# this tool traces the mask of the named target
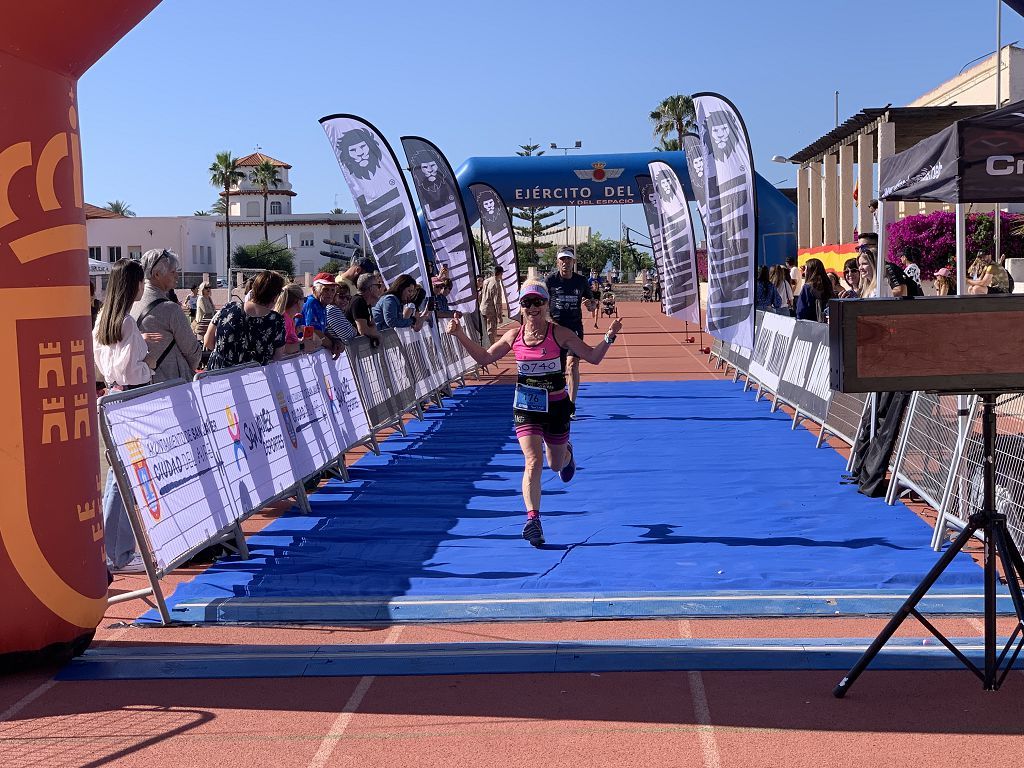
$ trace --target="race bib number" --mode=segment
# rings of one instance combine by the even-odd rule
[[[548,391],[544,388],[525,385],[517,383],[514,398],[514,408],[531,412],[548,413]]]
[[[559,357],[547,360],[523,361],[517,361],[518,372],[520,376],[535,376],[561,372],[561,359]]]

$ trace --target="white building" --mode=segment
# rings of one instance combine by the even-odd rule
[[[291,166],[261,153],[255,153],[239,159],[238,165],[245,175],[229,194],[232,251],[239,246],[256,244],[264,239],[263,216],[264,199],[261,190],[251,183],[250,172],[262,162],[267,160],[278,169],[281,178],[278,186],[269,190],[267,198],[267,239],[283,248],[290,247],[295,256],[295,273],[300,280],[305,273],[314,273],[329,259],[331,250],[352,252],[343,245],[362,247],[362,227],[355,213],[338,214],[324,213],[292,214],[292,200],[296,195],[288,178]],[[182,287],[189,287],[202,279],[203,274],[226,276],[226,237],[223,216],[122,217],[92,206],[87,207],[87,234],[90,257],[109,263],[123,257],[138,257],[149,248],[168,248],[181,256]],[[341,244],[341,248],[326,244],[325,240]]]
[[[232,251],[240,245],[252,245],[264,240],[262,191],[252,183],[249,174],[260,163],[268,161],[279,170],[280,180],[279,186],[268,189],[267,240],[291,249],[295,256],[295,273],[300,280],[305,273],[315,273],[330,257],[326,254],[333,249],[325,240],[358,247],[362,245],[362,227],[355,213],[338,214],[324,213],[292,214],[292,199],[296,196],[288,177],[291,165],[258,152],[238,159],[238,168],[247,174],[230,192],[231,239]],[[221,253],[226,253],[226,238],[223,218],[217,216],[218,248]]]
[[[181,262],[182,285],[189,286],[199,281],[204,273],[214,275],[223,269],[223,247],[218,248],[216,222],[213,217],[184,216],[164,217],[121,217],[89,206],[87,212],[87,239],[90,258],[109,263],[122,258],[139,258],[144,252],[153,248],[166,248],[180,255]]]

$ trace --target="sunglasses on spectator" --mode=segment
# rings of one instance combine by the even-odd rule
[[[529,297],[525,298],[521,301],[521,305],[525,308],[540,307],[547,303],[545,299]]]

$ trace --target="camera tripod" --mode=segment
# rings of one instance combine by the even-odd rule
[[[982,405],[983,491],[982,509],[970,516],[965,527],[852,668],[833,690],[835,698],[842,698],[883,647],[907,618],[913,616],[972,672],[982,681],[985,690],[997,690],[1002,684],[1024,646],[1024,595],[1020,584],[1024,581],[1024,559],[1007,529],[1006,516],[996,511],[995,454],[996,424],[995,405],[998,392],[979,393]],[[984,669],[980,669],[916,609],[917,605],[975,533],[980,532],[984,535],[984,591],[983,612],[984,634]],[[997,558],[1003,572],[1017,619],[1017,624],[1001,651],[997,651]]]

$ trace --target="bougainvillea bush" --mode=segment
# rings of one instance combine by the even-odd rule
[[[896,262],[906,252],[916,253],[923,278],[931,279],[936,270],[945,267],[955,271],[955,212],[938,211],[930,214],[909,216],[887,225],[888,260]],[[993,213],[969,213],[966,220],[967,260],[968,266],[982,253],[994,253],[993,226]],[[1010,258],[1024,258],[1024,236],[1012,233],[1024,217],[1003,212],[1001,216],[1001,243],[1003,255]]]
[[[707,251],[703,249],[697,249],[696,252],[699,280],[702,282],[707,282],[708,278],[708,268]]]

